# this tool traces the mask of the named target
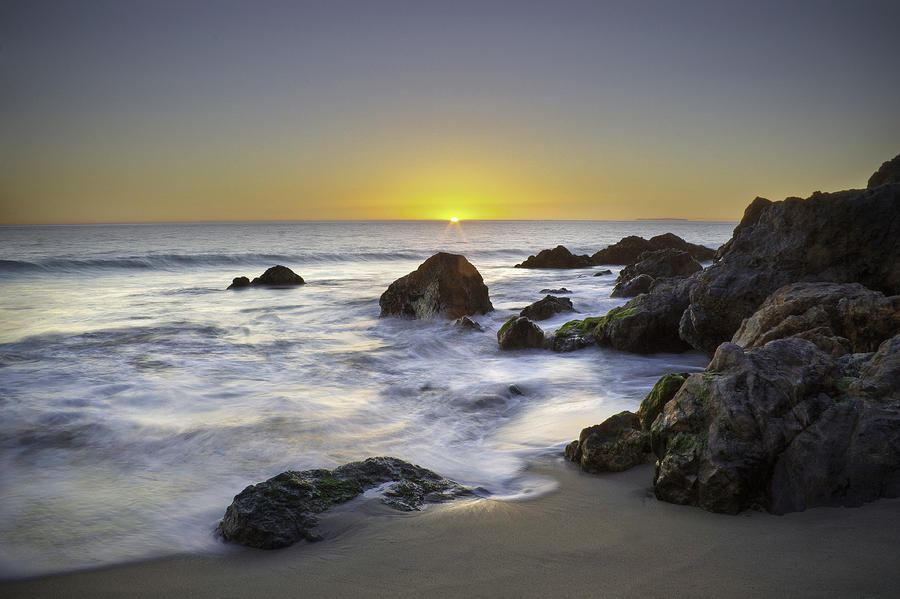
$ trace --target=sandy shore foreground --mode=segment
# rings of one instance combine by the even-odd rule
[[[896,597],[900,587],[900,499],[881,500],[856,509],[821,508],[783,516],[754,512],[736,516],[715,515],[695,508],[662,503],[652,497],[650,465],[617,475],[586,476],[557,458],[547,459],[534,469],[559,481],[559,490],[535,500],[515,502],[479,500],[428,509],[425,513],[412,515],[388,513],[375,503],[345,511],[326,522],[329,539],[317,544],[304,544],[278,551],[236,549],[227,556],[184,556],[36,579],[0,582],[0,597],[20,597],[428,597]]]

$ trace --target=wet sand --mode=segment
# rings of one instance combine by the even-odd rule
[[[372,502],[343,509],[324,524],[327,540],[274,552],[236,548],[221,556],[182,556],[88,571],[0,583],[0,597],[19,597],[317,597],[896,597],[900,584],[900,499],[881,500],[859,508],[819,508],[779,517],[755,511],[732,517],[657,501],[652,494],[650,465],[613,475],[586,475],[554,456],[534,465],[538,473],[558,480],[559,489],[535,500],[510,502],[483,499],[429,508],[421,514],[399,514]]]

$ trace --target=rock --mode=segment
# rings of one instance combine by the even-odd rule
[[[493,310],[488,293],[488,289],[478,271],[464,256],[441,252],[432,256],[411,273],[394,281],[380,297],[381,317],[392,316],[404,316],[416,318],[427,318],[438,317],[455,318],[478,313],[485,313]]]
[[[605,269],[604,270],[600,270],[596,272],[595,272],[593,276],[597,277],[598,276],[602,276],[609,275],[613,274],[611,269]]]
[[[305,283],[302,277],[287,267],[281,265],[277,265],[267,269],[261,276],[253,279],[250,284],[256,286],[277,286],[300,285]]]
[[[562,245],[559,245],[554,248],[542,250],[535,256],[530,256],[523,262],[514,266],[517,268],[534,268],[563,269],[586,268],[590,267],[594,264],[589,256],[585,255],[575,255]]]
[[[461,328],[466,329],[482,332],[484,331],[484,328],[477,322],[473,320],[467,316],[463,316],[455,321],[454,325]]]
[[[250,287],[251,283],[249,278],[244,276],[240,276],[234,278],[232,282],[226,289],[234,289]]]
[[[520,315],[534,321],[543,320],[547,319],[560,312],[574,312],[574,308],[570,299],[547,295],[542,299],[529,305],[520,312]]]
[[[801,338],[778,339],[746,352],[734,343],[722,343],[705,372],[690,375],[651,427],[652,447],[658,458],[654,481],[656,497],[670,502],[695,505],[711,511],[733,513],[758,505],[778,514],[818,506],[853,506],[882,497],[900,497],[900,335],[883,342],[875,354],[859,355],[849,360],[835,358]]]
[[[702,270],[702,266],[686,251],[669,248],[665,249],[645,252],[640,255],[639,259],[623,268],[618,277],[618,282],[628,281],[641,274],[645,274],[655,279],[671,277],[685,277]]]
[[[553,289],[546,288],[540,290],[539,293],[554,294],[566,294],[573,293],[565,287],[561,287],[563,288]]]
[[[633,297],[643,293],[647,293],[655,281],[653,277],[647,274],[641,274],[631,279],[623,282],[617,282],[611,293],[610,297]]]
[[[890,184],[900,184],[900,154],[891,160],[884,162],[881,166],[869,179],[867,185],[867,189],[872,189],[881,185]]]
[[[332,470],[320,469],[300,471],[287,471],[256,485],[250,485],[235,497],[217,528],[217,533],[226,540],[257,548],[270,549],[288,546],[302,539],[313,541],[320,540],[317,515],[335,505],[349,501],[368,489],[393,481],[384,493],[383,502],[396,509],[404,511],[418,510],[426,502],[443,501],[470,494],[470,490],[431,471],[398,459],[389,457],[376,457],[360,462],[353,462]]]
[[[885,184],[868,190],[853,190],[834,193],[817,193],[805,200],[791,198],[773,203],[758,197],[747,209],[731,240],[723,246],[719,260],[695,276],[697,283],[690,295],[690,304],[680,323],[680,336],[696,348],[711,354],[720,343],[731,339],[745,318],[751,316],[769,295],[782,286],[797,282],[820,281],[838,283],[856,282],[889,296],[900,294],[900,209],[900,185]]]
[[[666,374],[657,381],[651,390],[642,401],[636,414],[640,422],[641,429],[649,432],[653,423],[662,411],[667,403],[671,400],[680,389],[689,374],[682,373],[680,374]]]
[[[650,434],[641,430],[639,417],[630,411],[624,411],[609,418],[602,423],[583,429],[578,440],[572,442],[565,449],[566,458],[580,465],[584,471],[593,473],[606,472],[620,472],[647,461],[651,457]]]
[[[265,286],[276,287],[300,285],[305,283],[304,279],[289,268],[281,265],[277,265],[267,269],[261,276],[255,277],[252,281],[243,276],[234,278],[231,284],[227,289],[232,289],[243,288],[251,286]]]
[[[642,253],[649,251],[668,249],[675,249],[688,252],[696,261],[704,261],[712,260],[716,251],[703,246],[689,243],[672,233],[666,233],[647,240],[637,236],[629,236],[624,238],[617,243],[595,253],[590,257],[594,264],[617,264],[626,265],[637,261]]]
[[[513,316],[505,323],[497,333],[497,337],[500,348],[505,350],[529,348],[537,348],[546,347],[547,343],[543,330],[537,325],[526,317],[518,316]]]
[[[900,296],[886,298],[882,293],[870,290],[857,283],[842,284],[830,283],[795,283],[778,289],[764,301],[757,311],[743,322],[731,341],[749,350],[761,347],[771,340],[793,336],[810,340],[827,353],[837,356],[849,353],[873,352],[883,340],[900,333]]]

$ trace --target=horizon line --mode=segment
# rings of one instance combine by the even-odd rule
[[[110,221],[56,222],[44,222],[0,223],[0,227],[62,226],[130,225],[191,224],[246,224],[253,223],[257,224],[276,223],[337,223],[388,222],[450,222],[450,219],[437,219],[433,218],[411,219],[322,219],[230,220],[186,220]],[[464,219],[460,218],[458,222],[614,222],[674,222],[721,223],[738,223],[741,219],[697,219],[664,217],[654,218],[641,217],[625,219],[516,219],[512,218],[500,219],[480,218]]]

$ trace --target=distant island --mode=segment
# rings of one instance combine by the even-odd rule
[[[637,218],[633,220],[642,221],[677,221],[686,222],[690,219],[678,218]]]

